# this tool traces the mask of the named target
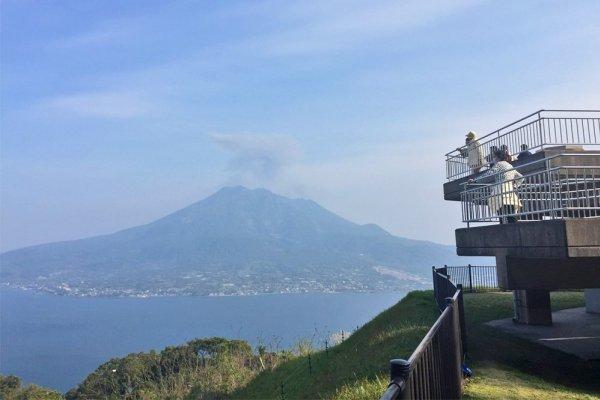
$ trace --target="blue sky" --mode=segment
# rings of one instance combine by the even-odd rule
[[[359,223],[376,222],[396,235],[452,243],[454,227],[460,226],[459,207],[442,201],[443,154],[462,143],[465,132],[472,129],[483,134],[540,108],[600,108],[600,2],[594,1],[368,1],[262,1],[250,2],[148,1],[2,1],[1,248],[5,250],[32,244],[101,234],[150,221],[207,196],[223,185],[242,184],[253,187],[266,187],[284,195],[311,198],[337,213]]]

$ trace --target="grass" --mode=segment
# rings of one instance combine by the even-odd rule
[[[310,354],[310,372],[308,355],[292,357],[274,369],[263,371],[246,386],[236,391],[231,397],[238,399],[318,399],[357,400],[378,398],[387,386],[389,358],[408,358],[438,315],[431,291],[412,292],[394,306],[379,315],[340,344],[326,351],[315,351]],[[488,292],[465,295],[465,306],[469,339],[469,356],[467,362],[476,375],[465,383],[465,399],[519,399],[523,398],[550,399],[600,399],[600,366],[557,351],[516,338],[483,324],[487,321],[512,316],[512,293]],[[582,292],[552,292],[552,305],[555,310],[583,306]]]
[[[589,392],[548,382],[534,375],[523,373],[513,369],[502,368],[501,366],[480,364],[477,369],[479,375],[469,380],[465,388],[465,393],[464,398],[468,400],[473,399],[558,399],[571,400],[598,399],[598,397]]]
[[[248,385],[234,394],[231,398],[248,399],[307,399],[333,398],[344,399],[371,399],[378,396],[387,385],[387,374],[390,355],[407,359],[438,316],[431,292],[412,292],[393,307],[385,311],[353,334],[343,342],[327,351],[313,352],[310,356],[312,374],[309,370],[308,356],[296,357],[280,365],[276,369],[262,372]]]
[[[467,362],[474,372],[476,377],[467,381],[465,388],[465,398],[474,399],[536,398],[541,399],[600,399],[600,365],[596,362],[587,362],[562,352],[515,337],[483,324],[491,320],[510,317],[512,313],[512,292],[496,293],[465,294],[465,308],[467,323],[469,354]],[[551,302],[554,310],[583,306],[583,294],[579,292],[556,292],[551,294]]]

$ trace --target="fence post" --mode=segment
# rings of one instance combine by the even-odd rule
[[[457,288],[458,292],[459,292],[457,297],[460,328],[460,336],[462,349],[461,356],[461,365],[464,360],[464,357],[467,353],[467,337],[465,316],[464,307],[464,303],[462,285],[458,283]]]
[[[462,355],[460,350],[461,346],[460,329],[460,319],[458,306],[452,297],[448,297],[446,300],[447,306],[451,308],[451,328],[450,337],[453,344],[451,347],[453,350],[451,355],[449,376],[451,377],[449,384],[448,398],[457,399],[462,399],[462,375],[461,371]]]
[[[545,142],[545,137],[543,132],[542,125],[541,112],[538,112],[537,115],[538,121],[537,119],[538,125],[538,126],[540,141],[541,150],[545,149],[544,148]]]
[[[469,283],[469,292],[473,292],[472,279],[472,277],[471,264],[468,264]]]
[[[409,399],[410,388],[407,388],[408,380],[410,372],[410,364],[407,360],[401,359],[392,359],[390,362],[390,380],[401,388],[399,399]]]
[[[439,271],[444,268],[437,268],[434,266],[432,268],[434,296],[438,308],[441,312],[445,306],[444,301],[445,296],[446,298],[445,289],[443,294],[442,289],[441,283],[439,277]]]
[[[437,292],[436,289],[436,267],[434,266],[432,266],[432,279],[433,283],[434,295],[434,297]]]

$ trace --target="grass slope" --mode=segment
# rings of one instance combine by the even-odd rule
[[[408,358],[438,315],[431,291],[412,292],[394,306],[385,311],[353,334],[346,341],[326,351],[320,351],[294,358],[281,364],[276,369],[263,371],[246,386],[235,392],[232,397],[239,399],[322,399],[353,400],[378,398],[387,386],[388,363],[390,358]],[[474,371],[475,377],[467,382],[465,388],[465,397],[471,399],[537,398],[542,399],[597,399],[600,392],[600,367],[596,364],[581,361],[572,356],[507,335],[483,324],[487,321],[512,316],[512,293],[481,293],[464,296],[469,336],[469,357],[467,361]],[[560,292],[552,294],[553,309],[583,306],[583,295],[580,291],[575,293]]]
[[[497,365],[491,365],[479,364],[477,368],[478,375],[468,381],[465,388],[464,399],[512,399],[516,400],[527,399],[562,399],[566,400],[585,399],[589,400],[598,399],[598,395],[592,395],[593,391],[589,391],[568,387],[545,380],[533,375],[523,373],[514,369],[503,368]]]
[[[438,316],[431,292],[411,292],[395,306],[385,311],[353,334],[340,344],[326,351],[313,352],[310,356],[312,371],[309,370],[309,355],[298,357],[282,364],[273,370],[264,371],[245,387],[234,394],[231,398],[244,399],[303,399],[336,398],[356,398],[354,392],[367,394],[366,398],[373,398],[373,393],[378,393],[387,386],[387,372],[390,355],[408,358],[413,350]]]

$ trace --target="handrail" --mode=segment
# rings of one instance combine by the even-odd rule
[[[420,357],[423,351],[433,336],[437,333],[441,326],[444,320],[451,311],[451,307],[446,306],[438,318],[421,341],[417,347],[413,352],[409,358],[408,362],[412,364]],[[458,290],[452,298],[452,301],[458,301],[457,297],[459,293]]]
[[[481,161],[477,162],[478,167],[482,168],[488,166],[491,160],[489,154],[492,144],[497,147],[506,145],[510,154],[515,155],[521,152],[519,148],[521,144],[527,144],[530,150],[543,149],[547,146],[564,145],[593,146],[600,146],[600,110],[553,110],[541,109],[502,127],[477,139],[480,144],[470,151],[476,151],[477,156]],[[445,154],[447,179],[451,180],[470,175],[473,167],[468,165],[468,161],[464,155],[468,145],[461,146]],[[576,113],[581,115],[572,115]]]
[[[463,284],[453,281],[449,273],[468,268],[469,281],[472,282],[471,269],[476,268],[494,269],[494,275],[496,266],[446,266],[440,267],[432,267],[435,299],[444,298],[443,306],[438,303],[440,310],[440,315],[419,343],[408,359],[391,359],[390,364],[390,382],[386,390],[379,400],[416,399],[428,398],[433,399],[462,398],[462,363],[467,351],[465,319],[463,296]],[[471,282],[469,288],[473,292],[473,286]]]
[[[473,265],[469,264],[465,266],[450,266],[446,265],[443,267],[435,268],[436,271],[444,271],[449,280],[456,285],[461,285],[463,292],[467,292],[471,293],[475,292],[495,290],[500,290],[497,278],[497,270],[495,265]]]
[[[550,112],[559,111],[557,110],[547,110],[541,109],[539,110],[534,112],[528,115],[508,124],[489,133],[477,139],[481,140],[498,133],[503,130],[509,127],[525,120],[537,114],[539,114],[546,111]],[[445,154],[447,156],[454,152],[456,150],[453,150]],[[462,148],[466,146],[464,145],[459,147]],[[560,112],[564,112],[564,109],[563,111]]]
[[[388,386],[388,387],[384,393],[379,400],[392,400],[399,399],[406,385],[406,379],[399,379],[398,381],[392,380]]]
[[[560,157],[575,156],[579,158],[598,157],[598,154],[563,153],[496,173],[479,176],[472,181],[478,181],[476,185],[467,181],[460,195],[461,199],[462,221],[466,223],[503,221],[514,222],[518,219],[523,220],[532,220],[600,217],[600,165],[565,165],[552,165],[553,160]],[[524,171],[535,164],[541,164],[541,168],[522,174],[513,174],[519,170]]]
[[[587,113],[600,113],[600,110],[586,109],[574,109],[568,110],[562,109],[564,110],[554,109],[541,109],[528,115],[510,123],[487,134],[477,139],[480,140],[487,138],[495,134],[497,134],[501,131],[507,128],[517,124],[533,116],[540,114],[544,112],[561,112],[566,113],[570,112]],[[452,150],[444,155],[446,156],[451,154],[456,150]],[[462,148],[466,146],[464,145],[459,147]]]
[[[570,157],[593,158],[597,158],[599,154],[597,153],[575,153],[570,152],[566,153],[561,153],[529,162],[528,163],[524,163],[514,166],[511,169],[500,172],[503,173],[510,171],[516,171],[526,169],[536,164],[548,163],[553,160],[559,158]],[[479,175],[473,178],[473,183],[468,181],[460,184],[465,187],[471,185],[481,180],[489,178],[494,177],[499,173],[493,174],[487,174],[483,173],[482,175]],[[562,167],[569,168],[578,168],[584,166],[578,165],[566,165]],[[586,165],[584,167],[596,168],[600,167],[600,166]]]
[[[408,360],[394,359],[390,361],[390,383],[380,399],[385,400],[431,398],[437,399],[454,398],[462,398],[462,370],[461,365],[466,347],[466,331],[464,321],[464,310],[461,286],[454,286],[447,276],[440,272],[433,267],[434,289],[436,298],[446,294],[448,288],[454,288],[451,296],[445,297],[445,305],[437,319],[412,353]]]

